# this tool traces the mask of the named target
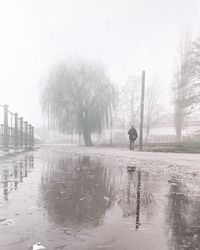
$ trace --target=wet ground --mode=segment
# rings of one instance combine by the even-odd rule
[[[0,165],[0,250],[21,250],[32,249],[33,245],[39,242],[48,250],[94,250],[98,249],[117,250],[134,250],[200,249],[200,179],[199,174],[184,175],[178,172],[169,173],[158,171],[145,170],[135,165],[124,166],[118,165],[112,159],[99,157],[91,157],[70,153],[42,150],[37,152],[29,153],[2,159]]]

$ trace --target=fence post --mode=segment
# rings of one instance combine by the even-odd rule
[[[20,117],[20,147],[22,150],[23,146],[23,119],[24,118]]]
[[[17,149],[18,149],[18,113],[15,113],[14,115],[15,119],[14,134],[14,148]]]
[[[8,121],[8,105],[4,105],[4,127],[3,142],[3,150],[4,152],[8,152],[9,151],[8,147],[9,141]]]
[[[28,138],[27,131],[28,133],[27,129],[28,131],[28,125],[26,120],[25,123],[25,149],[27,149],[28,142]]]
[[[32,125],[32,134],[31,132],[32,140],[32,148],[34,148],[34,127]]]
[[[29,123],[29,134],[28,137],[29,141],[28,145],[29,143],[29,148],[31,148],[32,140],[31,136],[32,138],[31,133],[32,131],[31,127],[32,127]]]

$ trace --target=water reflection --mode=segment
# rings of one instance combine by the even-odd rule
[[[196,184],[199,185],[195,187],[194,180],[189,182],[182,179],[177,179],[176,177],[172,177],[170,181],[170,185],[171,185],[169,193],[169,199],[167,209],[167,221],[170,226],[170,230],[168,233],[170,236],[169,245],[170,249],[200,249],[200,202],[199,198],[200,196],[199,183]]]
[[[102,159],[63,153],[48,153],[44,155],[33,153],[18,157],[18,160],[14,159],[1,164],[0,173],[0,200],[1,218],[6,219],[8,216],[15,221],[16,226],[9,227],[1,225],[0,249],[4,249],[1,244],[10,244],[10,239],[6,236],[12,237],[13,242],[16,242],[16,228],[19,232],[19,236],[17,249],[25,249],[29,245],[28,240],[24,242],[24,248],[20,246],[22,237],[28,233],[27,239],[35,237],[34,242],[42,241],[47,249],[57,249],[65,245],[71,249],[96,249],[113,247],[113,249],[176,249],[200,249],[200,182],[198,175],[190,176],[171,176],[152,171],[146,172],[135,166],[122,167],[116,166],[114,161],[107,159]],[[80,246],[74,247],[69,244],[78,244],[78,238],[85,247]],[[63,230],[63,228],[71,228],[71,230]],[[77,242],[73,242],[75,235]],[[59,246],[60,238],[63,242]],[[12,235],[9,231],[14,230]],[[41,227],[37,227],[41,222]]]
[[[103,168],[100,161],[96,161],[92,160],[88,157],[66,157],[57,160],[51,159],[48,163],[45,171],[42,176],[41,192],[45,207],[47,208],[50,219],[59,224],[76,225],[86,224],[95,225],[101,224],[103,216],[108,208],[113,204],[115,196],[114,187],[110,179],[110,172],[108,168]]]
[[[25,177],[28,177],[28,171],[30,172],[32,169],[34,165],[33,164],[33,155],[26,155],[22,158],[13,163],[6,164],[2,166],[1,165],[0,178],[0,194],[4,194],[2,195],[4,196],[0,195],[0,199],[1,197],[6,200],[10,199],[9,198],[9,195],[12,191],[17,189],[19,183],[22,182]],[[28,169],[29,167],[29,171]],[[2,193],[1,191],[2,189]]]
[[[152,191],[153,192],[151,185],[149,185],[148,173],[139,171],[134,166],[127,170],[114,167],[109,167],[101,160],[93,159],[89,157],[77,156],[69,156],[71,155],[61,157],[53,155],[49,158],[42,174],[41,191],[41,201],[40,201],[48,212],[49,220],[64,227],[87,225],[97,226],[103,223],[104,218],[106,211],[116,205],[122,209],[123,216],[126,217],[130,216],[135,217],[135,228],[138,229],[141,223],[140,220],[141,207],[144,209],[149,210],[148,205],[154,202]]]
[[[8,200],[8,189],[9,189],[8,185],[9,173],[8,169],[3,169],[3,189],[4,199],[7,200]]]
[[[127,195],[127,201],[128,209],[125,209],[124,211],[124,215],[127,216],[135,216],[136,214],[136,229],[138,229],[140,224],[140,205],[141,199],[140,201],[141,191],[141,171],[137,171],[136,174],[137,174],[137,178],[136,183],[137,181],[137,187],[135,191],[136,192],[136,196],[135,197],[134,190],[131,191],[133,185],[134,188],[135,183],[134,174],[136,169],[137,168],[128,166],[127,168],[128,176]],[[131,207],[132,205],[134,209],[134,204],[131,203],[132,197],[130,196],[133,196],[133,202],[137,201],[136,202],[136,210],[132,210]]]
[[[136,229],[138,229],[140,224],[139,220],[140,218],[140,201],[141,185],[141,171],[138,171],[138,179],[137,188],[137,192],[136,205],[137,203],[136,208]]]
[[[153,216],[153,210],[151,206],[152,205],[154,204],[154,199],[153,192],[155,192],[155,188],[153,184],[154,179],[151,178],[150,183],[149,180],[149,174],[148,172],[144,172],[140,170],[136,170],[136,169],[137,168],[128,166],[127,169],[127,193],[125,196],[123,193],[123,189],[121,193],[121,198],[119,202],[118,203],[121,208],[122,208],[124,218],[125,217],[135,217],[135,228],[138,230],[141,224],[140,219],[141,213],[141,209],[146,212],[147,217],[151,217],[149,215]]]

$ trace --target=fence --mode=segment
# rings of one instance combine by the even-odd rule
[[[0,147],[3,151],[8,152],[10,148],[11,149],[33,149],[34,145],[34,128],[32,125],[28,124],[28,122],[23,120],[23,117],[19,117],[17,113],[13,113],[8,110],[8,105],[0,105]]]

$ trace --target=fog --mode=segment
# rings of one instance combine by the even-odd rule
[[[50,69],[55,64],[72,56],[76,56],[100,62],[105,65],[113,82],[120,84],[125,82],[130,74],[140,75],[142,70],[146,70],[147,79],[156,74],[161,80],[163,86],[164,102],[170,106],[170,89],[173,73],[173,67],[176,59],[177,47],[183,30],[188,29],[193,37],[197,36],[200,29],[200,2],[196,0],[156,0],[152,1],[142,0],[98,0],[68,0],[30,0],[6,1],[0,0],[0,28],[1,32],[0,47],[0,104],[8,104],[11,111],[19,113],[35,126],[42,126],[43,122],[39,100],[41,88]]]

